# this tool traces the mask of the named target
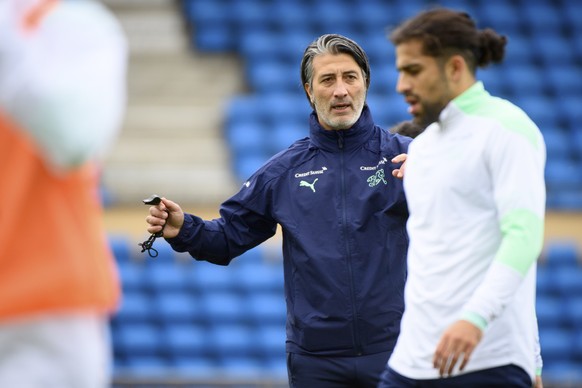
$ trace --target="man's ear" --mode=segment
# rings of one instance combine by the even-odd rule
[[[312,93],[311,95],[311,91],[309,83],[305,83],[304,86],[304,88],[306,92],[309,97],[311,104],[314,104],[314,99]]]
[[[467,65],[464,58],[460,55],[453,55],[448,60],[445,68],[446,68],[447,75],[451,81],[455,82],[459,82],[462,78],[463,75],[467,68]]]

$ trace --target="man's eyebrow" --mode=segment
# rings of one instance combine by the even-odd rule
[[[399,71],[408,71],[423,67],[421,66],[423,65],[416,63],[410,63],[400,66],[398,66],[397,69]]]

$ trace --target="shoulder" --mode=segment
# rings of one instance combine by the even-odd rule
[[[392,133],[384,128],[376,127],[378,132],[377,136],[380,140],[380,146],[382,153],[393,155],[395,156],[399,154],[408,152],[408,148],[411,142],[412,142],[412,138],[398,134],[399,133]]]
[[[271,157],[251,176],[249,180],[253,180],[264,185],[272,184],[284,176],[291,170],[305,163],[317,155],[316,149],[311,149],[309,138],[305,138],[297,141],[286,149],[277,153]]]
[[[499,136],[505,136],[522,138],[526,140],[535,147],[539,147],[541,141],[539,128],[521,108],[509,101],[500,97],[489,96],[484,103],[478,104],[474,108],[466,113],[475,120],[478,127],[485,127],[496,133]]]

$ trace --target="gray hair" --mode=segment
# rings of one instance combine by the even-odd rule
[[[317,56],[324,54],[348,54],[353,58],[360,68],[366,83],[366,89],[368,89],[370,84],[370,67],[368,58],[364,50],[354,41],[341,35],[335,34],[326,34],[321,36],[308,45],[305,50],[301,65],[301,76],[302,86],[308,84],[311,86],[313,79],[313,59]],[[306,91],[307,97],[309,101],[309,96]]]

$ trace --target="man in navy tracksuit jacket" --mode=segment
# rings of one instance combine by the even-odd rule
[[[150,208],[148,232],[157,233],[164,224],[164,235],[175,251],[187,251],[195,258],[226,266],[235,257],[275,235],[277,223],[282,227],[286,302],[287,306],[287,343],[289,379],[291,387],[375,387],[395,344],[403,311],[403,292],[406,275],[406,256],[408,241],[405,226],[408,214],[401,180],[392,177],[392,170],[399,168],[390,160],[408,149],[409,138],[393,134],[375,125],[370,111],[364,102],[369,82],[369,68],[366,56],[355,42],[337,35],[324,35],[307,48],[302,69],[307,94],[315,109],[309,118],[310,135],[273,157],[244,183],[240,191],[221,205],[220,218],[210,221],[183,212],[177,204],[164,198],[161,204]],[[353,107],[355,113],[344,129],[340,125]],[[359,74],[352,79],[354,67]]]

